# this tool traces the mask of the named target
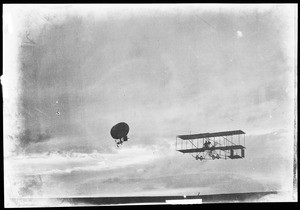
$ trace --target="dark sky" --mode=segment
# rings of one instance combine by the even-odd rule
[[[21,195],[32,195],[40,192],[43,196],[88,195],[135,195],[196,193],[200,191],[208,193],[277,190],[291,188],[292,178],[293,128],[293,55],[293,13],[287,14],[294,7],[277,5],[240,7],[195,5],[191,6],[121,6],[113,8],[99,5],[94,8],[75,6],[56,6],[50,7],[28,7],[28,12],[17,16],[18,7],[10,7],[12,23],[19,18],[23,21],[19,30],[18,65],[19,84],[21,89],[18,105],[21,116],[21,134],[10,137],[18,142],[11,158],[11,172],[28,176],[37,184],[36,177],[42,177],[42,182],[38,185],[29,180],[19,183]],[[175,152],[174,145],[176,135],[181,134],[224,131],[242,129],[247,133],[246,159],[241,160],[197,162],[192,157]],[[122,120],[130,125],[129,141],[117,150],[110,134],[110,128]]]

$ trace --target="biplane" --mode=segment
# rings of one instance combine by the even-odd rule
[[[176,136],[176,150],[182,153],[188,153],[192,155],[195,159],[200,161],[204,160],[227,159],[240,159],[245,157],[245,133],[241,130],[235,130],[233,131],[229,131],[213,133],[205,133],[185,135],[180,135]]]

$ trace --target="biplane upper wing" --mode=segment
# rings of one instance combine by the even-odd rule
[[[246,133],[241,130],[236,130],[232,131],[229,131],[213,133],[205,133],[197,134],[183,135],[179,135],[176,137],[182,138],[180,139],[184,140],[198,139],[205,138],[215,137],[224,136],[237,135],[241,134],[245,134]]]

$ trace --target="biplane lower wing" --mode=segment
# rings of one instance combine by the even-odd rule
[[[227,150],[244,149],[245,147],[241,145],[234,145],[230,146],[222,146],[218,147],[202,148],[196,148],[190,149],[176,150],[183,153],[192,153],[201,152],[213,150],[220,150],[224,151]]]

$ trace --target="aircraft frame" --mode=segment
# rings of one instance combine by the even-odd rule
[[[192,155],[195,159],[200,161],[204,160],[227,159],[240,159],[245,158],[245,132],[241,130],[236,130],[232,131],[229,131],[213,133],[205,133],[185,135],[176,135],[176,150],[184,154],[187,153]]]

